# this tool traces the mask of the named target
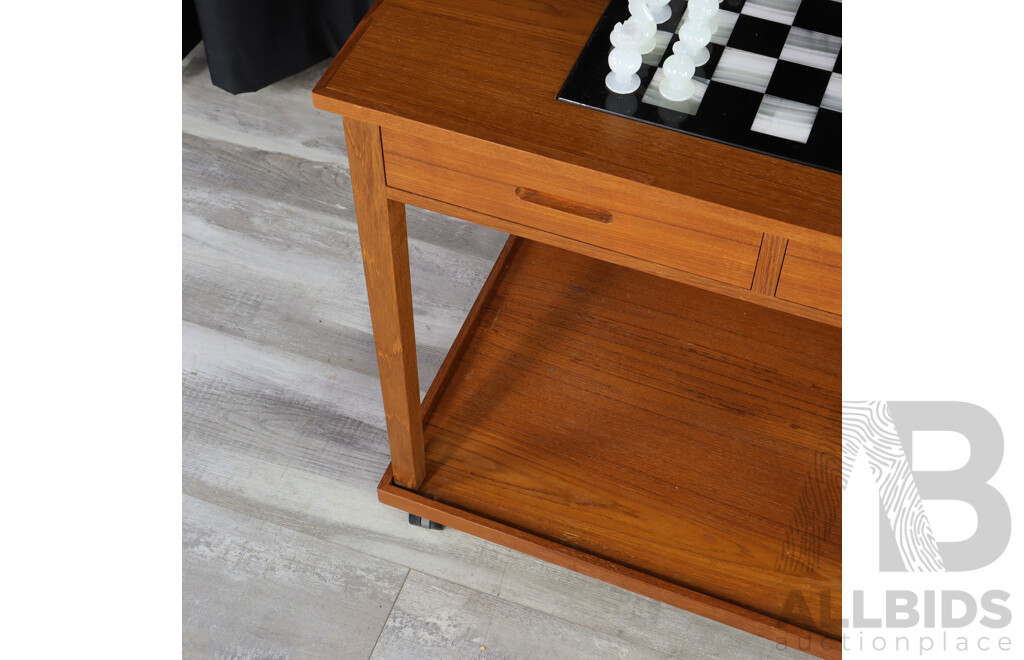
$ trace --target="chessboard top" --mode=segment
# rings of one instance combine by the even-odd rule
[[[800,229],[841,237],[841,175],[824,171],[558,101],[556,96],[605,8],[603,3],[579,0],[378,0],[316,86],[313,97],[315,107],[384,126],[407,127],[410,122],[424,124],[620,177],[785,223]]]
[[[561,100],[674,130],[838,173],[842,163],[842,3],[838,0],[723,0],[720,6],[711,0],[712,11],[699,11],[696,23],[687,16],[693,1],[671,0],[661,6],[658,22],[646,50],[632,49],[642,56],[638,65],[606,79],[610,39],[615,27],[638,21],[630,16],[638,5],[610,2],[558,96]],[[694,39],[709,38],[707,44],[686,47],[677,35],[681,28]],[[616,59],[619,63],[628,61],[628,41]],[[681,98],[668,98],[662,92],[663,87]],[[614,94],[607,83],[609,79],[617,89]],[[688,75],[685,63],[694,65]],[[690,54],[675,55],[677,49]]]

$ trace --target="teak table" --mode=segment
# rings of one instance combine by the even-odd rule
[[[840,658],[841,567],[840,401],[841,397],[841,176],[557,101],[555,96],[604,8],[604,0],[381,0],[372,9],[313,90],[314,106],[343,116],[392,460],[378,490],[381,502],[822,657]],[[412,204],[510,233],[510,238],[422,404],[419,397],[404,205]]]

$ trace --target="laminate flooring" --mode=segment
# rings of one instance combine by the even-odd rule
[[[257,92],[234,96],[212,86],[201,44],[183,63],[182,163],[183,409],[183,646],[185,658],[245,659],[310,658],[374,659],[481,658],[805,658],[809,656],[691,614],[450,529],[439,532],[409,526],[405,514],[377,502],[375,487],[389,460],[341,119],[312,107],[311,91],[328,62]],[[421,389],[425,392],[507,237],[492,230],[410,207],[407,212]]]

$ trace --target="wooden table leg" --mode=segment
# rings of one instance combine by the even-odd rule
[[[345,118],[344,123],[351,178],[363,260],[395,482],[399,486],[416,490],[425,477],[424,446],[416,355],[405,214],[405,205],[387,199],[379,126]]]

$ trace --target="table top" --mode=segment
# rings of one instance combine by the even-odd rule
[[[606,6],[602,0],[378,0],[324,75],[312,94],[316,108],[398,129],[421,123],[593,170],[788,224],[795,229],[841,237],[841,179],[840,175],[558,101],[556,96]]]

